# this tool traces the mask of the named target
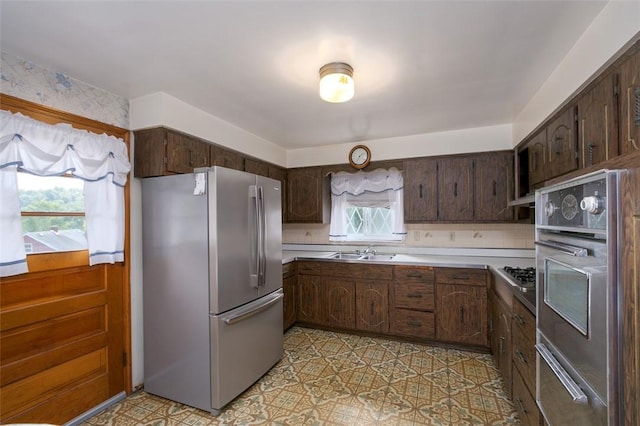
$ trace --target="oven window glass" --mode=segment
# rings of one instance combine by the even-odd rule
[[[574,327],[587,337],[588,334],[589,300],[589,275],[583,272],[552,260],[547,259],[545,262],[544,301],[549,306]]]

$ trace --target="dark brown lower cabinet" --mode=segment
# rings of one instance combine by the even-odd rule
[[[343,278],[331,277],[324,277],[322,281],[321,300],[321,304],[324,309],[323,316],[323,323],[331,327],[353,329],[355,328],[355,281]]]
[[[285,331],[292,326],[296,321],[297,317],[297,283],[296,270],[297,270],[295,262],[294,262],[283,265],[283,290],[284,294],[283,307],[283,327]]]
[[[297,316],[299,321],[303,322],[320,324],[322,319],[321,312],[321,299],[322,279],[320,276],[312,275],[298,275],[298,297]]]
[[[496,292],[490,290],[489,299],[489,333],[490,347],[497,366],[500,371],[503,378],[508,395],[511,395],[512,381],[512,352],[511,347],[512,343],[511,332],[511,310]]]
[[[387,282],[383,281],[356,281],[356,305],[355,309],[356,313],[356,328],[360,330],[386,334],[389,330],[389,287]]]
[[[487,270],[447,268],[437,268],[436,273],[436,337],[438,341],[475,345],[488,347],[487,318]]]

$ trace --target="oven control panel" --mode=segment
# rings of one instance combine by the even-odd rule
[[[606,171],[590,175],[588,177],[580,178],[561,184],[545,188],[539,191],[536,198],[536,222],[538,226],[563,228],[577,228],[581,230],[600,230],[605,231],[607,227],[607,178]]]

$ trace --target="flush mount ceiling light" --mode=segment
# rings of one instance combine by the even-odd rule
[[[353,67],[345,63],[334,62],[321,67],[319,71],[320,76],[319,91],[320,97],[327,102],[336,103],[346,102],[352,98],[354,94]]]

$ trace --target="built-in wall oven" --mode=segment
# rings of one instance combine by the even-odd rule
[[[621,395],[619,387],[618,312],[619,301],[618,284],[618,184],[620,171],[604,170],[536,191],[536,242],[537,304],[537,402],[548,424],[553,425],[619,425]]]

